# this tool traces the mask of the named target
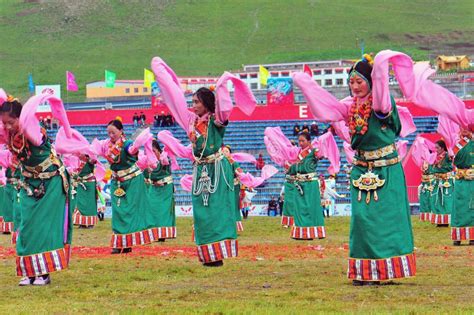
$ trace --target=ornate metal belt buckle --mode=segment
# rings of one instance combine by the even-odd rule
[[[121,197],[125,196],[126,193],[125,190],[120,187],[119,187],[114,191],[114,195],[120,198]]]
[[[366,203],[369,204],[371,196],[371,191],[374,191],[374,200],[378,202],[378,196],[376,190],[384,185],[385,181],[384,179],[380,179],[378,175],[375,174],[369,170],[369,171],[362,175],[357,179],[352,181],[352,183],[355,187],[359,189],[358,200],[359,202],[362,198],[361,194],[362,190],[367,191]]]

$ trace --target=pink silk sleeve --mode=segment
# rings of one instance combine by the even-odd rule
[[[105,140],[99,140],[96,138],[92,141],[91,147],[93,151],[97,156],[106,157],[108,144],[110,143],[110,140],[109,139]]]
[[[139,134],[133,142],[133,144],[128,147],[128,152],[133,155],[137,154],[138,150],[141,146],[145,146],[145,144],[149,142],[151,146],[151,144],[153,137],[151,133],[149,128],[146,128]]]
[[[160,164],[164,165],[167,166],[165,165],[170,165],[170,161],[168,155],[169,154],[165,151],[163,151],[160,155]]]
[[[339,172],[340,168],[340,153],[333,135],[331,132],[327,132],[321,136],[314,141],[318,149],[318,157],[323,157],[328,159],[330,163],[330,167],[328,168],[328,172],[333,175]]]
[[[231,155],[233,160],[240,163],[250,163],[255,164],[257,163],[256,159],[253,155],[246,153],[238,152],[236,153],[232,153]]]
[[[414,161],[417,166],[421,168],[424,162],[426,162],[429,164],[433,164],[436,158],[436,154],[434,150],[434,144],[430,141],[420,136],[418,136],[415,140],[412,146],[412,156]],[[432,153],[429,151],[432,150]]]
[[[330,125],[334,128],[336,135],[344,141],[350,143],[351,141],[350,132],[349,134],[349,129],[346,124],[345,121],[337,121],[339,122],[334,122]]]
[[[264,142],[268,153],[272,161],[278,165],[282,167],[286,166],[285,165],[285,161],[282,156],[277,152],[279,152],[278,150],[269,139],[266,135],[264,138]]]
[[[348,119],[349,103],[346,98],[345,101],[339,101],[331,94],[316,83],[308,74],[301,72],[292,73],[294,84],[299,87],[308,103],[308,107],[316,119],[322,122],[334,122]]]
[[[397,149],[400,159],[404,159],[407,153],[408,140],[398,140],[396,144]]]
[[[181,177],[183,178],[180,179],[180,183],[183,190],[187,192],[191,192],[192,190],[192,184],[193,180],[192,175],[187,174]]]
[[[97,182],[101,182],[104,178],[106,174],[106,170],[104,166],[100,161],[96,161],[96,163],[94,173],[95,177]]]
[[[406,98],[421,107],[433,110],[439,114],[448,117],[462,127],[467,129],[470,123],[467,111],[463,102],[457,97],[446,89],[428,79],[428,77],[435,72],[428,63],[418,63],[414,65],[412,59],[408,56],[402,53],[389,50],[385,50],[376,55],[375,62],[382,64],[388,68],[388,62],[390,62],[401,90]],[[386,95],[382,93],[376,97],[386,100]],[[378,79],[373,77],[373,81]]]
[[[346,142],[344,142],[343,145],[343,149],[346,156],[346,159],[349,164],[352,164],[354,156],[355,156],[355,151],[352,149],[350,144]]]
[[[267,150],[270,156],[274,156],[276,160],[281,162],[284,161],[284,164],[289,164],[294,163],[297,159],[299,151],[298,147],[292,145],[290,141],[286,137],[281,130],[280,127],[267,127],[264,132],[264,134],[267,139]]]
[[[234,86],[234,95],[236,106],[240,108],[246,115],[250,116],[253,112],[256,106],[256,100],[250,89],[245,82],[228,72],[225,72],[219,79],[216,85],[216,120],[218,123],[223,124],[227,122],[233,109],[233,103],[226,84],[231,81]]]
[[[453,155],[453,149],[459,140],[460,127],[455,122],[444,116],[438,116],[438,126],[437,131],[444,139],[448,149],[450,155]]]
[[[158,133],[158,138],[160,142],[164,144],[169,155],[171,153],[176,156],[194,161],[194,157],[193,155],[192,148],[184,146],[180,141],[174,137],[170,131],[165,130]]]
[[[179,79],[171,68],[159,57],[155,57],[152,59],[151,66],[157,82],[166,105],[167,106],[176,122],[188,133],[189,131],[189,127],[194,119],[195,118],[195,114],[189,111],[187,107],[187,103],[183,92],[181,89]]]
[[[416,126],[413,120],[413,118],[409,110],[405,107],[397,106],[397,108],[402,128],[401,129],[400,135],[401,137],[405,137],[412,133],[416,131]]]
[[[151,137],[144,145],[144,150],[146,157],[148,167],[152,168],[153,169],[157,167],[158,161],[158,160],[152,148],[152,142],[153,138]]]
[[[55,142],[55,147],[56,151],[60,154],[75,154],[73,155],[87,154],[93,160],[97,160],[97,157],[91,146],[87,140],[80,132],[76,130],[71,128],[71,136],[69,137],[66,136],[65,130],[62,126],[58,131]]]
[[[12,156],[11,152],[8,150],[1,150],[0,153],[0,166],[5,167],[3,168],[8,168],[11,164],[11,160]]]
[[[71,137],[71,128],[63,105],[62,100],[48,93],[44,93],[31,97],[24,105],[19,120],[20,130],[34,146],[39,146],[43,141],[43,135],[40,128],[39,121],[35,114],[39,105],[47,102],[51,105],[52,116],[59,120],[59,121],[64,128],[64,131],[67,137]]]
[[[270,165],[266,165],[262,168],[261,175],[262,176],[256,177],[255,177],[249,173],[237,173],[237,175],[239,179],[242,184],[248,187],[254,188],[259,186],[266,180],[278,173],[278,171],[274,166]]]

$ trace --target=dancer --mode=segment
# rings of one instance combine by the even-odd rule
[[[434,152],[434,143],[422,137],[417,137],[412,146],[412,156],[415,163],[422,171],[421,183],[419,187],[420,221],[426,221],[431,222],[431,214],[434,203],[433,202],[432,194],[434,190],[434,185],[435,177],[430,172],[429,164],[433,164],[436,157],[436,153],[431,153],[432,149]]]
[[[158,241],[163,242],[167,239],[171,239],[176,238],[177,233],[176,226],[175,204],[174,193],[174,186],[170,162],[166,153],[162,151],[161,147],[157,140],[153,140],[152,145],[153,151],[158,161],[156,167],[152,167],[145,169],[144,173],[146,186],[147,186],[147,194],[154,216],[155,223],[154,224],[158,231]]]
[[[2,105],[2,129],[7,138],[7,145],[13,156],[13,160],[17,160],[21,163],[22,173],[22,188],[20,192],[20,221],[16,247],[17,257],[16,261],[17,269],[17,275],[23,277],[20,282],[20,286],[35,285],[46,285],[50,283],[50,273],[68,268],[72,232],[71,225],[71,214],[66,205],[68,186],[68,179],[64,167],[54,151],[46,132],[40,125],[35,115],[36,110],[39,105],[49,101],[53,111],[68,133],[69,125],[61,100],[47,93],[32,96],[23,107],[19,101],[10,97]]]
[[[112,226],[113,233],[111,239],[112,254],[128,253],[132,251],[133,246],[150,244],[159,239],[157,229],[154,225],[154,220],[150,203],[147,197],[145,183],[143,174],[136,164],[138,157],[138,151],[140,147],[144,145],[148,152],[147,156],[152,156],[151,147],[152,136],[149,131],[149,129],[145,129],[134,141],[127,139],[124,133],[122,122],[116,119],[109,122],[107,129],[109,139],[100,141],[95,139],[92,144],[96,155],[104,156],[110,164],[110,167],[113,172],[113,177],[111,182]]]
[[[180,88],[178,78],[165,62],[156,56],[152,61],[152,67],[166,103],[176,122],[184,129],[193,145],[193,152],[194,158],[192,195],[195,236],[199,259],[205,266],[222,266],[224,258],[236,257],[238,253],[237,235],[235,219],[235,199],[233,182],[234,176],[230,163],[224,156],[221,149],[226,128],[233,104],[227,89],[227,82],[231,81],[235,88],[235,101],[247,114],[251,114],[256,105],[256,101],[250,90],[244,82],[229,73],[224,73],[217,83],[216,95],[210,90],[202,87],[193,94],[193,107],[194,113],[188,111],[186,101]]]
[[[346,121],[349,125],[352,148],[355,152],[351,174],[351,200],[352,210],[350,234],[348,278],[352,280],[354,285],[375,284],[379,281],[414,276],[416,271],[413,238],[405,179],[395,143],[396,138],[403,132],[403,122],[393,99],[389,94],[388,77],[388,62],[396,63],[398,54],[386,50],[376,55],[374,67],[370,56],[366,55],[351,68],[349,76],[349,86],[352,97],[346,98],[340,102],[316,83],[305,73],[294,73],[293,78],[295,83],[302,91],[309,104],[310,109],[318,121],[333,122]],[[399,68],[394,65],[395,75],[399,74]],[[412,65],[411,59],[405,63]]]

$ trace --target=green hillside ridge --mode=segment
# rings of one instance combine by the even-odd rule
[[[105,68],[117,72],[117,79],[142,79],[144,66],[149,68],[151,57],[159,55],[173,67],[178,75],[220,75],[224,70],[240,70],[243,64],[252,64],[349,58],[357,58],[360,54],[360,41],[365,41],[365,50],[374,52],[389,48],[404,51],[419,60],[432,59],[438,54],[474,54],[474,22],[474,2],[470,0],[449,1],[435,0],[408,1],[320,0],[277,0],[269,1],[235,0],[207,1],[203,0],[171,1],[122,0],[89,0],[25,1],[1,0],[0,5],[0,87],[24,100],[28,95],[27,74],[32,73],[36,84],[62,84],[65,100],[65,70],[75,73],[80,90],[76,93],[69,93],[68,101],[84,100],[86,83],[103,79]]]

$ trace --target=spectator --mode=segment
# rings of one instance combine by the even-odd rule
[[[48,116],[46,120],[47,125],[47,129],[51,129],[52,125],[51,116]]]
[[[260,153],[256,163],[256,169],[259,170],[260,170],[265,166],[265,162],[264,162],[262,154]]]
[[[298,123],[295,123],[295,126],[293,128],[293,136],[297,136],[298,135],[300,131],[300,127],[299,127]]]
[[[154,120],[153,125],[154,127],[158,127],[160,126],[159,121],[159,117],[156,113],[153,118]]]
[[[279,211],[279,215],[282,216],[284,203],[284,190],[280,195],[278,201]]]
[[[138,123],[139,119],[138,114],[135,112],[133,116],[133,119],[134,127],[138,127]]]
[[[171,127],[173,124],[173,119],[171,115],[172,114],[168,114],[167,116],[166,114],[165,122],[167,127]]]
[[[53,118],[52,123],[52,128],[54,129],[58,129],[58,124],[59,126],[58,120],[55,118]]]
[[[274,196],[272,196],[271,200],[269,202],[268,207],[268,211],[267,215],[270,216],[274,216],[276,215],[278,206],[277,201],[276,201]]]
[[[141,126],[144,126],[146,123],[146,117],[144,113],[142,111],[140,116]]]
[[[304,124],[303,125],[301,129],[301,132],[308,132],[309,134],[310,130],[307,124],[306,123]]]
[[[311,131],[310,129],[311,135],[316,137],[319,136],[319,129],[317,124],[313,120],[313,123],[311,125]]]
[[[160,127],[164,127],[165,125],[165,119],[166,117],[164,111],[162,111],[158,117],[159,125]]]
[[[241,208],[242,214],[244,219],[247,219],[252,203],[252,199],[256,194],[256,190],[255,192],[253,188],[249,188],[249,186],[246,190],[245,189],[244,196],[242,200],[242,210]]]

